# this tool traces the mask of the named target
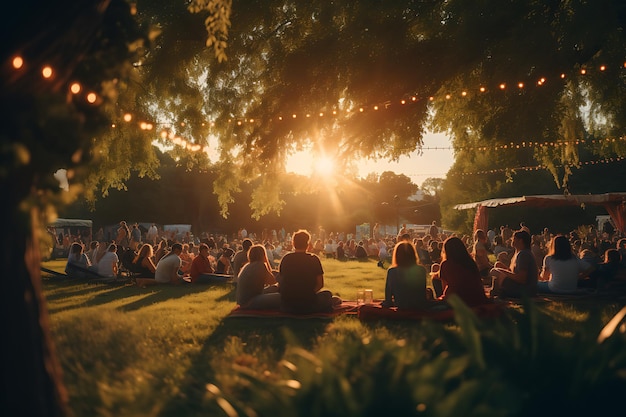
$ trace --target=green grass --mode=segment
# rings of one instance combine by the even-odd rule
[[[576,407],[559,406],[574,415],[589,408],[597,396],[623,389],[624,337],[618,334],[599,347],[594,337],[620,307],[618,302],[549,303],[515,308],[499,320],[475,320],[470,313],[458,314],[457,323],[401,322],[362,323],[355,317],[342,316],[331,321],[315,320],[224,319],[235,304],[234,288],[226,285],[137,288],[133,286],[92,284],[55,278],[44,278],[44,289],[51,317],[52,329],[70,397],[70,407],[76,416],[121,416],[272,415],[471,415],[524,415],[553,409],[544,402],[540,390],[550,390],[554,405],[569,401]],[[377,299],[384,296],[385,271],[374,262],[324,260],[326,288],[346,299],[355,299],[357,289],[372,288]],[[44,262],[46,268],[63,270],[64,261]]]

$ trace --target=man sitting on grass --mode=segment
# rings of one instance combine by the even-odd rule
[[[181,243],[174,243],[170,252],[162,258],[159,261],[156,268],[155,277],[155,281],[158,283],[180,284],[184,282],[181,275],[179,275],[179,271],[182,266],[182,262],[180,255],[183,249]]]
[[[318,312],[327,312],[332,311],[332,307],[341,303],[341,299],[333,296],[329,290],[320,291],[324,285],[323,275],[324,273],[319,257],[306,251],[311,238],[310,234],[305,230],[299,230],[293,236],[292,240],[294,251],[285,255],[280,262],[278,279],[281,298],[281,309],[287,312],[304,314]]]

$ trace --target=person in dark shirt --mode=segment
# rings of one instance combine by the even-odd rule
[[[323,276],[324,272],[319,257],[306,251],[311,238],[310,234],[305,230],[300,230],[293,234],[292,242],[294,251],[285,255],[282,259],[279,266],[279,291],[281,295],[281,309],[288,312],[304,314],[318,312],[326,312],[332,310],[333,305],[341,303],[341,299],[332,296],[331,291],[321,290],[324,285]]]

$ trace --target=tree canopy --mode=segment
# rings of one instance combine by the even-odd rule
[[[252,202],[257,216],[280,210],[285,205],[279,191],[287,157],[297,150],[307,150],[313,155],[329,155],[342,163],[341,172],[360,157],[393,159],[418,149],[427,129],[449,133],[458,159],[451,173],[463,174],[488,170],[539,166],[550,173],[556,186],[565,190],[584,154],[595,159],[625,154],[622,134],[626,120],[623,44],[626,7],[620,0],[564,1],[495,0],[473,3],[458,1],[270,1],[208,2],[222,11],[221,34],[209,40],[213,48],[218,42],[227,58],[206,47],[207,39],[204,16],[189,13],[184,2],[137,1],[138,18],[161,29],[155,45],[136,68],[142,78],[126,105],[127,110],[157,123],[151,134],[179,153],[197,149],[187,163],[210,164],[221,173],[214,185],[224,215],[243,181],[261,178]],[[498,186],[482,180],[483,186],[474,197],[482,197]],[[560,146],[533,146],[546,141]]]

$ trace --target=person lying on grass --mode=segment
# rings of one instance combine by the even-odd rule
[[[312,253],[307,253],[307,248],[310,242],[311,236],[306,230],[300,230],[293,234],[292,241],[294,251],[285,255],[280,262],[278,279],[281,298],[281,310],[292,313],[303,314],[331,311],[333,306],[341,303],[341,299],[332,295],[330,291],[322,290],[324,283],[323,276],[324,272],[319,257]]]

